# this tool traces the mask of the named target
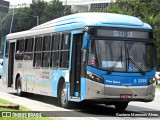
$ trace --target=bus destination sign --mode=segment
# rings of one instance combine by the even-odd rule
[[[152,32],[142,31],[135,31],[129,30],[131,31],[127,30],[129,31],[125,30],[114,30],[100,29],[95,30],[98,31],[96,33],[98,34],[95,34],[99,37],[109,37],[124,38],[134,38],[145,39],[149,39],[150,37],[150,33]]]
[[[123,37],[132,38],[132,32],[128,31],[114,31],[114,37]]]

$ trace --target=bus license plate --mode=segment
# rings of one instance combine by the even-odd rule
[[[132,99],[132,94],[120,94],[120,98],[123,99]]]

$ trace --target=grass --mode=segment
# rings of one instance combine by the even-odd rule
[[[156,85],[156,88],[160,89],[160,85]]]
[[[53,120],[51,118],[47,117],[0,117],[0,120]],[[20,106],[19,110],[10,109],[8,108],[4,108],[0,107],[0,116],[2,116],[2,112],[5,111],[10,112],[14,111],[12,112],[20,112],[25,113],[25,111],[35,112],[23,106]],[[11,102],[7,101],[0,98],[0,104],[14,104]]]

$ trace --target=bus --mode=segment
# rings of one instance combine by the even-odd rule
[[[20,96],[25,95],[25,93],[32,93],[54,97],[58,98],[58,103],[65,108],[69,108],[73,102],[88,101],[94,103],[99,103],[107,105],[114,105],[116,109],[123,110],[127,108],[129,102],[134,101],[149,102],[154,100],[155,92],[156,50],[155,40],[153,37],[153,32],[151,26],[143,22],[139,19],[135,17],[126,15],[109,13],[78,13],[55,19],[37,26],[25,31],[8,34],[5,38],[4,56],[3,79],[3,83],[8,87],[12,87],[17,90],[17,94]]]

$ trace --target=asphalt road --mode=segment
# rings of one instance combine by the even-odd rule
[[[44,111],[43,114],[53,117],[56,117],[56,119],[60,119],[71,120],[71,119],[75,120],[104,120],[109,119],[116,120],[133,119],[150,120],[151,118],[157,120],[155,119],[159,120],[160,118],[160,89],[156,89],[156,96],[154,101],[148,103],[138,102],[130,102],[129,105],[125,111],[116,111],[114,107],[115,106],[95,105],[91,105],[83,103],[84,104],[77,104],[75,108],[67,110],[62,108],[57,105],[57,99],[55,98],[40,95],[30,94],[25,97],[20,97],[16,95],[16,91],[14,89],[10,88],[6,88],[6,87],[2,85],[2,81],[0,78],[0,98],[2,98],[7,100],[24,106],[32,110],[37,111]],[[151,115],[150,116],[150,117],[147,116]]]

